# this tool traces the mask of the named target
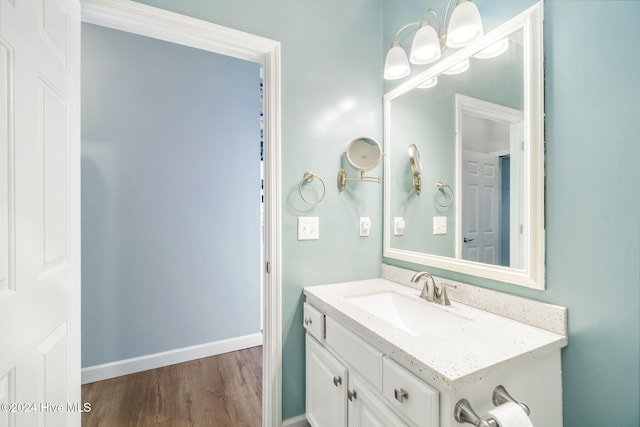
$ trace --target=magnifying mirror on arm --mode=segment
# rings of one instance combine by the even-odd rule
[[[341,168],[338,175],[338,187],[340,191],[344,190],[347,180],[371,182],[380,183],[381,179],[379,176],[366,176],[365,173],[377,167],[383,156],[381,145],[374,139],[366,137],[361,137],[351,141],[346,150],[345,154],[347,161],[352,168],[360,173],[360,178],[350,178],[346,176],[346,170]]]
[[[413,177],[412,181],[417,195],[419,195],[421,191],[421,176],[422,168],[420,156],[417,146],[415,144],[411,144],[408,148],[409,159]]]

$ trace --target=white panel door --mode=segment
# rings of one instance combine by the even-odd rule
[[[10,404],[0,416],[0,426],[80,426],[80,415],[77,410],[80,399],[80,136],[79,128],[80,8],[78,0],[0,0],[0,349],[0,401]]]
[[[500,264],[500,170],[498,157],[463,149],[462,158],[462,200],[464,205],[462,219],[462,258],[468,260],[491,264]]]

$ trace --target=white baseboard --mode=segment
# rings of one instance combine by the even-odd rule
[[[84,384],[138,372],[193,360],[262,345],[263,341],[262,333],[259,333],[240,337],[193,346],[132,358],[88,367],[81,369],[82,384]]]
[[[282,427],[310,427],[310,425],[307,420],[305,415],[303,413],[302,415],[284,420],[283,419]]]

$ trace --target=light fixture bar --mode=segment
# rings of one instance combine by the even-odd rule
[[[451,14],[448,26],[446,26],[452,0],[448,0],[444,20],[441,25],[437,12],[433,9],[426,9],[422,22],[414,22],[404,25],[396,34],[390,49],[387,53],[385,60],[384,73],[384,78],[388,80],[400,79],[410,74],[411,70],[410,63],[423,65],[437,61],[447,47],[456,48],[464,47],[484,35],[482,21],[477,7],[469,0],[458,0],[456,5]],[[413,37],[409,57],[400,44],[399,38],[401,31],[414,26],[419,27]],[[428,18],[430,13],[435,17],[435,26],[431,25]]]

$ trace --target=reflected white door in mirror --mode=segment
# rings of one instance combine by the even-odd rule
[[[456,257],[466,260],[521,269],[524,265],[523,253],[524,245],[522,227],[524,223],[523,189],[523,111],[458,94],[455,96],[456,126],[456,178],[457,196],[456,223],[461,224],[456,230]]]
[[[422,73],[384,95],[385,160],[384,169],[384,257],[538,289],[544,289],[544,152],[542,3],[538,3],[500,26],[472,44],[450,55]],[[415,185],[415,162],[407,152],[421,155],[420,192]],[[447,72],[460,63],[470,64],[463,74],[452,74]],[[394,222],[404,223],[403,233],[394,232]],[[498,55],[485,55],[494,46],[499,46]],[[446,183],[449,191],[444,194],[437,183]],[[452,203],[436,203],[445,197],[452,197]],[[434,86],[423,83],[437,81]]]

